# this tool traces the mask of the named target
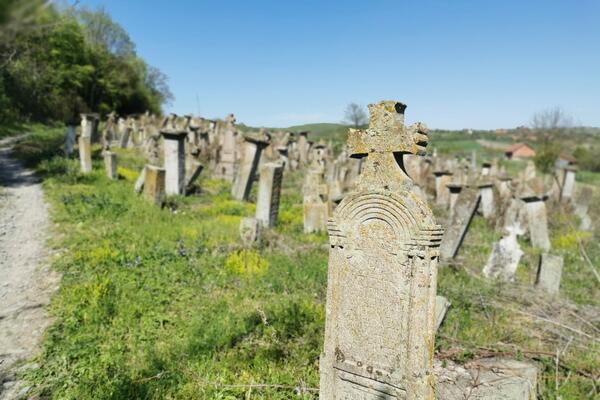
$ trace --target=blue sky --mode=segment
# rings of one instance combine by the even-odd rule
[[[385,99],[396,99],[407,103],[406,122],[423,121],[430,127],[455,129],[512,127],[528,123],[533,113],[548,107],[561,106],[580,124],[600,127],[600,0],[531,1],[409,1],[365,0],[361,1],[269,0],[246,1],[156,0],[81,0],[79,5],[93,7],[102,6],[129,32],[141,56],[167,74],[175,100],[165,110],[183,114],[193,112],[212,119],[233,112],[239,121],[249,125],[283,127],[303,123],[341,121],[345,106],[350,102],[365,104]]]

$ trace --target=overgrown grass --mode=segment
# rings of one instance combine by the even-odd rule
[[[38,133],[17,147],[18,155],[41,174],[57,231],[52,245],[61,251],[53,266],[64,274],[61,288],[52,301],[51,312],[56,321],[47,333],[37,366],[26,374],[39,397],[67,399],[175,398],[222,399],[317,399],[317,393],[303,388],[318,388],[318,357],[322,347],[327,263],[327,235],[302,233],[301,175],[296,172],[285,176],[278,226],[258,248],[242,250],[238,236],[239,220],[254,213],[254,205],[230,200],[228,183],[203,177],[199,196],[172,198],[162,210],[134,194],[132,182],[142,164],[138,156],[130,151],[119,151],[122,180],[106,180],[97,151],[92,175],[80,175],[78,161],[61,157],[62,132],[50,130]],[[477,216],[460,255],[464,263],[459,269],[445,268],[440,273],[439,292],[447,296],[453,305],[438,335],[437,352],[459,361],[475,357],[484,349],[511,351],[518,357],[530,357],[529,351],[554,353],[557,349],[531,332],[533,328],[511,311],[529,303],[536,250],[526,246],[516,285],[485,281],[478,275],[498,234],[488,222]],[[556,393],[553,356],[538,355],[541,370],[541,391],[544,398],[580,399],[594,392],[593,382],[576,372],[594,373],[600,366],[597,347],[586,349],[573,345],[561,356],[568,367],[558,370],[559,389]],[[560,295],[572,302],[598,306],[598,292],[574,246],[565,219],[551,218],[552,241],[565,257],[565,271]],[[590,255],[597,264],[600,254],[592,245]],[[252,387],[257,383],[284,385]],[[596,236],[583,238],[588,245]]]

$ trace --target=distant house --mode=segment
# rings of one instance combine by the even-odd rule
[[[530,158],[535,156],[535,150],[525,143],[516,143],[509,146],[505,149],[505,155],[507,159],[511,159],[515,158],[519,159],[526,158]]]

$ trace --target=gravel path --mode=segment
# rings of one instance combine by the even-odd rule
[[[10,147],[14,139],[0,141],[0,400],[19,398],[28,390],[15,377],[15,370],[26,367],[23,362],[34,355],[44,330],[48,327],[50,321],[45,310],[51,295],[58,285],[60,275],[50,270],[46,261],[47,253],[45,243],[49,233],[48,207],[44,200],[42,188],[35,176],[10,155]]]

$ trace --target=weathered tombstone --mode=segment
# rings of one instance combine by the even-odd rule
[[[90,143],[94,143],[98,141],[98,128],[99,118],[98,114],[89,113],[87,114],[81,114],[81,136],[90,138]]]
[[[91,151],[92,153],[91,144],[91,136],[85,136],[81,135],[79,138],[79,154],[80,158],[81,172],[85,174],[92,172],[92,164]]]
[[[144,196],[153,202],[157,205],[161,205],[164,199],[165,193],[166,173],[165,169],[150,165],[145,166],[145,180],[143,190]]]
[[[117,170],[117,154],[114,153],[109,151],[105,151],[107,152],[104,152],[104,158],[105,170],[108,178],[113,180],[118,178]]]
[[[522,233],[518,227],[511,227],[506,229],[508,233],[501,240],[493,245],[492,251],[483,270],[483,275],[488,278],[505,280],[506,281],[513,281],[518,264],[523,253],[517,240],[517,235]]]
[[[491,171],[492,164],[489,162],[483,162],[482,165],[481,176],[489,176]]]
[[[511,194],[511,188],[512,178],[506,175],[500,175],[498,178],[498,184],[497,186],[500,198],[503,200],[510,198]]]
[[[564,169],[564,173],[560,195],[561,202],[570,202],[574,194],[575,184],[575,180],[577,169],[576,167],[568,167]]]
[[[530,184],[526,184],[519,197],[526,203],[526,212],[529,231],[532,245],[545,251],[549,251],[551,246],[548,233],[547,214],[545,202],[547,197],[543,191],[543,184],[538,180],[533,180]]]
[[[492,217],[495,212],[495,207],[493,187],[493,183],[489,182],[480,182],[478,186],[481,198],[481,210],[484,218],[488,219]]]
[[[240,164],[232,186],[231,194],[234,199],[242,201],[247,201],[249,197],[253,182],[255,179],[256,171],[259,164],[262,150],[270,143],[262,137],[253,136],[248,134],[244,136],[244,141],[242,145]]]
[[[164,141],[164,166],[166,173],[165,192],[167,196],[183,194],[185,189],[185,139],[187,135],[187,131],[165,130],[160,131]]]
[[[223,133],[219,167],[219,175],[224,179],[230,182],[233,181],[235,174],[236,148],[236,141],[235,118],[233,114],[229,114],[225,121],[225,127]]]
[[[308,162],[308,158],[310,147],[308,140],[308,132],[300,132],[297,141],[298,159],[299,165],[306,165]]]
[[[471,153],[471,157],[470,160],[471,164],[471,168],[473,171],[476,170],[477,166],[477,152],[474,148]]]
[[[73,125],[67,125],[67,130],[64,147],[64,152],[66,157],[70,157],[73,152],[76,141],[76,127]]]
[[[551,294],[557,294],[559,291],[563,266],[563,256],[553,255],[544,252],[540,257],[536,280],[536,288],[541,289]]]
[[[245,248],[249,248],[258,240],[260,233],[260,223],[256,218],[246,217],[241,219],[240,224],[239,230],[241,239],[243,244]]]
[[[434,171],[435,181],[435,188],[436,204],[443,207],[445,206],[447,207],[449,203],[450,193],[447,185],[451,182],[452,178],[452,174],[445,170]]]
[[[592,223],[591,218],[588,213],[589,207],[592,201],[593,197],[593,190],[589,187],[583,186],[575,198],[574,205],[574,213],[578,216],[580,220],[580,224],[579,229],[585,231],[589,231],[592,227]]]
[[[440,257],[445,260],[448,260],[455,257],[462,243],[470,225],[471,221],[477,210],[480,202],[480,198],[479,191],[473,188],[465,187],[461,191],[457,199],[452,216],[451,220],[446,229],[440,248]]]
[[[448,310],[451,304],[444,296],[436,295],[436,304],[435,308],[436,314],[436,320],[435,329],[437,333],[437,331],[445,319]]]
[[[468,363],[463,367],[451,362],[444,362],[444,368],[441,362],[436,362],[434,371],[436,380],[436,399],[441,400],[531,400],[537,398],[537,367],[533,363],[508,359],[494,358],[478,358],[475,362]]]
[[[303,224],[305,233],[322,232],[327,229],[327,222],[330,212],[330,202],[328,186],[322,182],[322,172],[317,170],[310,170],[306,172],[305,182],[303,189]]]
[[[283,172],[283,167],[280,163],[272,162],[270,163],[265,163],[261,169],[260,174],[256,207],[256,218],[264,227],[271,227],[275,226],[277,220],[278,214],[281,188]]]
[[[193,187],[194,182],[197,180],[204,168],[204,166],[199,162],[194,160],[189,163],[189,168],[186,172],[185,187],[185,194],[191,191]]]
[[[411,399],[434,399],[434,383],[432,367],[435,330],[435,305],[438,252],[442,231],[426,203],[411,192],[413,184],[397,161],[405,153],[425,153],[427,127],[419,123],[407,128],[404,124],[404,104],[392,101],[369,105],[370,124],[367,130],[349,130],[348,145],[352,156],[366,158],[355,189],[341,201],[328,225],[330,241],[324,349],[320,361],[320,400],[352,399]]]
[[[449,197],[449,207],[450,215],[453,215],[456,203],[457,200],[461,191],[462,191],[463,185],[458,183],[453,182],[447,185],[450,194]]]

